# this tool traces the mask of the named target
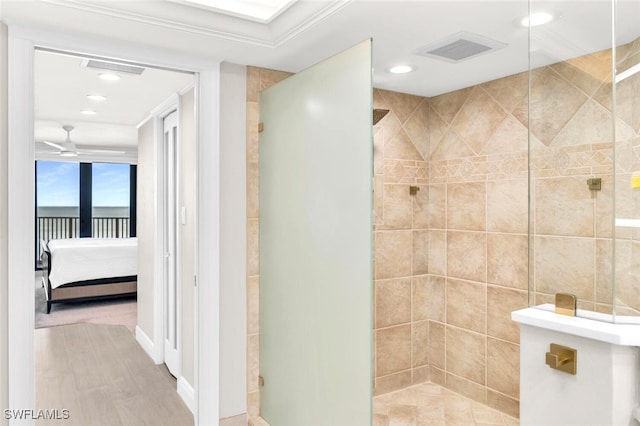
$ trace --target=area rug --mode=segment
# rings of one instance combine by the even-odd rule
[[[79,323],[108,324],[125,325],[135,336],[135,327],[137,323],[137,304],[135,296],[131,297],[71,303],[53,303],[50,314],[46,314],[46,302],[44,288],[40,287],[36,287],[35,292],[35,328],[40,328]]]

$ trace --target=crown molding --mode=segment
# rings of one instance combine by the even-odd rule
[[[353,0],[334,0],[315,13],[302,19],[299,19],[297,24],[291,26],[278,37],[274,41],[274,47],[277,47],[285,43],[306,31],[306,30],[323,21],[349,4]],[[277,25],[280,21],[277,18],[273,23]],[[282,14],[286,14],[286,11]]]
[[[126,20],[204,36],[220,40],[237,42],[260,47],[276,48],[289,41],[332,15],[351,2],[353,0],[327,0],[320,5],[319,2],[296,3],[267,24],[214,12],[178,3],[166,3],[152,2],[153,6],[149,7],[148,14],[126,9],[127,2],[98,3],[84,0],[39,0],[45,3],[114,18]],[[201,18],[203,13],[216,18],[211,20],[215,25],[205,26],[195,23],[196,18]],[[171,8],[175,6],[179,7],[181,19],[170,19],[166,17],[176,15]]]
[[[78,10],[115,18],[123,19],[135,22],[153,25],[162,27],[206,36],[222,40],[239,42],[264,47],[274,47],[272,43],[259,38],[229,32],[168,19],[146,15],[126,10],[80,0],[41,0],[42,2]]]

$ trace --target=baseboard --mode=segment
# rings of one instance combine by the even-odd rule
[[[182,375],[177,381],[177,390],[178,394],[182,399],[193,414],[195,414],[195,392],[193,388]]]
[[[143,349],[157,365],[163,362],[162,356],[158,354],[159,352],[153,342],[139,326],[136,326],[135,331],[135,336],[137,341]]]

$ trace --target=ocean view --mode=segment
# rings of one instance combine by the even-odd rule
[[[69,207],[51,206],[41,206],[37,208],[37,217],[79,217],[79,207],[67,206]],[[129,217],[129,207],[124,207],[121,206],[117,207],[93,207],[93,217]]]

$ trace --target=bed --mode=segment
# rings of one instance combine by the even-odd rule
[[[103,298],[135,295],[137,291],[137,238],[120,239],[80,238],[78,239],[55,239],[43,244],[44,249],[42,257],[43,269],[43,285],[45,289],[46,301],[46,313],[50,313],[52,303],[82,301]]]

